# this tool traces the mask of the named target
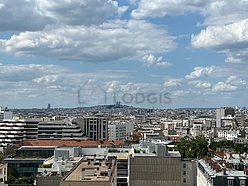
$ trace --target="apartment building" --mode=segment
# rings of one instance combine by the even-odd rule
[[[0,107],[0,122],[6,119],[12,119],[13,117],[13,113],[6,108]]]
[[[197,172],[197,186],[217,186],[215,185],[222,186],[244,186],[248,185],[248,161],[246,156],[244,155],[236,154],[230,151],[231,152],[219,152],[213,157],[207,157],[198,161]]]
[[[129,159],[129,186],[135,186],[139,185],[146,186],[156,186],[167,185],[180,186],[182,185],[181,176],[181,158],[180,153],[176,151],[172,152],[166,151],[166,146],[159,144],[148,147],[149,151],[146,153],[134,153]]]
[[[235,115],[235,109],[231,107],[223,107],[216,109],[216,127],[219,128],[225,125],[229,125],[232,126],[233,124],[233,119]]]
[[[62,139],[63,140],[73,140],[71,139],[78,140],[86,140],[85,134],[80,127],[76,124],[71,122],[69,118],[68,118],[61,120],[43,121],[39,122],[38,127],[38,139],[41,140],[46,140],[51,139],[58,140]]]
[[[5,186],[6,185],[7,186],[9,184],[6,184],[7,178],[7,164],[5,163],[6,164],[1,163],[0,166],[0,184],[1,186]]]
[[[93,155],[95,156],[87,156],[82,159],[62,180],[60,184],[60,186],[68,186],[72,185],[77,186],[81,185],[88,186],[116,186],[117,179],[116,172],[116,159],[114,158],[110,159],[110,158],[106,159],[105,156],[99,156]]]
[[[108,119],[105,117],[86,117],[82,118],[83,122],[83,126],[85,133],[89,140],[97,141],[101,140],[102,141],[108,140]]]
[[[133,132],[134,128],[134,125],[130,123],[124,122],[120,122],[118,123],[112,123],[108,125],[108,139],[111,140],[125,140],[130,138],[131,132]]]
[[[37,139],[38,133],[37,128],[38,130],[38,124],[40,121],[40,119],[35,119],[30,118],[26,119],[4,119],[4,120],[0,122],[0,146],[4,147],[20,142],[24,140]]]

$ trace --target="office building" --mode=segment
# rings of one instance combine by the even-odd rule
[[[117,123],[112,123],[108,125],[108,140],[126,140],[130,138],[131,132],[133,132],[134,128],[134,125],[130,123],[124,122],[121,122]]]
[[[6,119],[12,119],[13,117],[13,113],[6,108],[0,107],[0,122]]]
[[[88,137],[88,140],[99,141],[99,140],[103,141],[108,140],[108,119],[104,117],[84,117],[83,120],[83,127],[87,137]]]
[[[0,146],[5,147],[9,146],[7,145],[12,145],[24,141],[22,140],[31,139],[37,139],[37,137],[38,131],[37,133],[38,124],[40,120],[32,119],[6,119],[0,122]]]
[[[234,108],[228,107],[222,107],[217,109],[216,110],[216,127],[219,128],[223,126],[224,126],[224,121],[225,121],[229,124],[232,125],[232,121],[235,115],[235,111]],[[231,124],[230,123],[231,121]]]
[[[88,139],[86,138],[84,133],[80,127],[76,124],[72,123],[69,119],[62,119],[64,120],[59,120],[45,121],[39,122],[38,127],[38,139],[41,140],[47,140],[51,139],[58,140],[84,140]]]
[[[116,186],[117,179],[116,172],[116,159],[114,158],[110,159],[106,159],[105,156],[95,155],[91,156],[85,156],[61,181],[60,186],[68,186],[72,185],[77,186],[81,185],[88,186]]]
[[[248,161],[246,155],[235,154],[235,153],[231,151],[229,152],[214,152],[217,154],[213,157],[207,157],[198,161],[197,172],[197,186],[244,186],[248,185]]]
[[[182,185],[181,176],[181,157],[179,151],[170,152],[166,151],[165,145],[158,144],[160,145],[150,146],[148,149],[153,152],[141,153],[134,153],[129,159],[129,186],[135,186],[139,185],[146,186],[159,186],[163,185],[180,186]]]
[[[6,185],[7,186],[9,184],[6,184],[7,180],[7,164],[5,163],[6,164],[1,163],[0,166],[0,184],[1,186],[5,186]]]

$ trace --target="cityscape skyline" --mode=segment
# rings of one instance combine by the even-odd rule
[[[62,0],[58,1],[38,0],[31,1],[23,0],[2,0],[0,4],[0,84],[1,106],[6,106],[10,108],[46,108],[49,102],[53,108],[71,108],[107,104],[115,104],[116,100],[126,105],[143,108],[160,108],[165,109],[188,108],[216,108],[224,106],[233,106],[246,107],[248,83],[247,69],[248,20],[247,3],[241,0],[233,1],[229,0],[223,1],[218,0],[210,1],[193,1],[133,0],[126,1],[116,0],[89,0],[83,1]],[[85,99],[85,95],[91,96]]]

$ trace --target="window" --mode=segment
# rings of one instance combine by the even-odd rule
[[[183,175],[186,175],[186,171],[183,171]]]
[[[183,182],[186,183],[186,178],[183,178]]]
[[[184,168],[186,168],[186,164],[184,162],[183,167]]]

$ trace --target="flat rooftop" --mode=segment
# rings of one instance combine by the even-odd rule
[[[106,160],[100,161],[98,160],[92,161],[91,158],[86,160],[85,159],[66,177],[64,181],[79,181],[86,182],[93,181],[102,182],[100,181],[106,182],[110,181],[113,173],[115,169],[115,160],[105,161]]]

